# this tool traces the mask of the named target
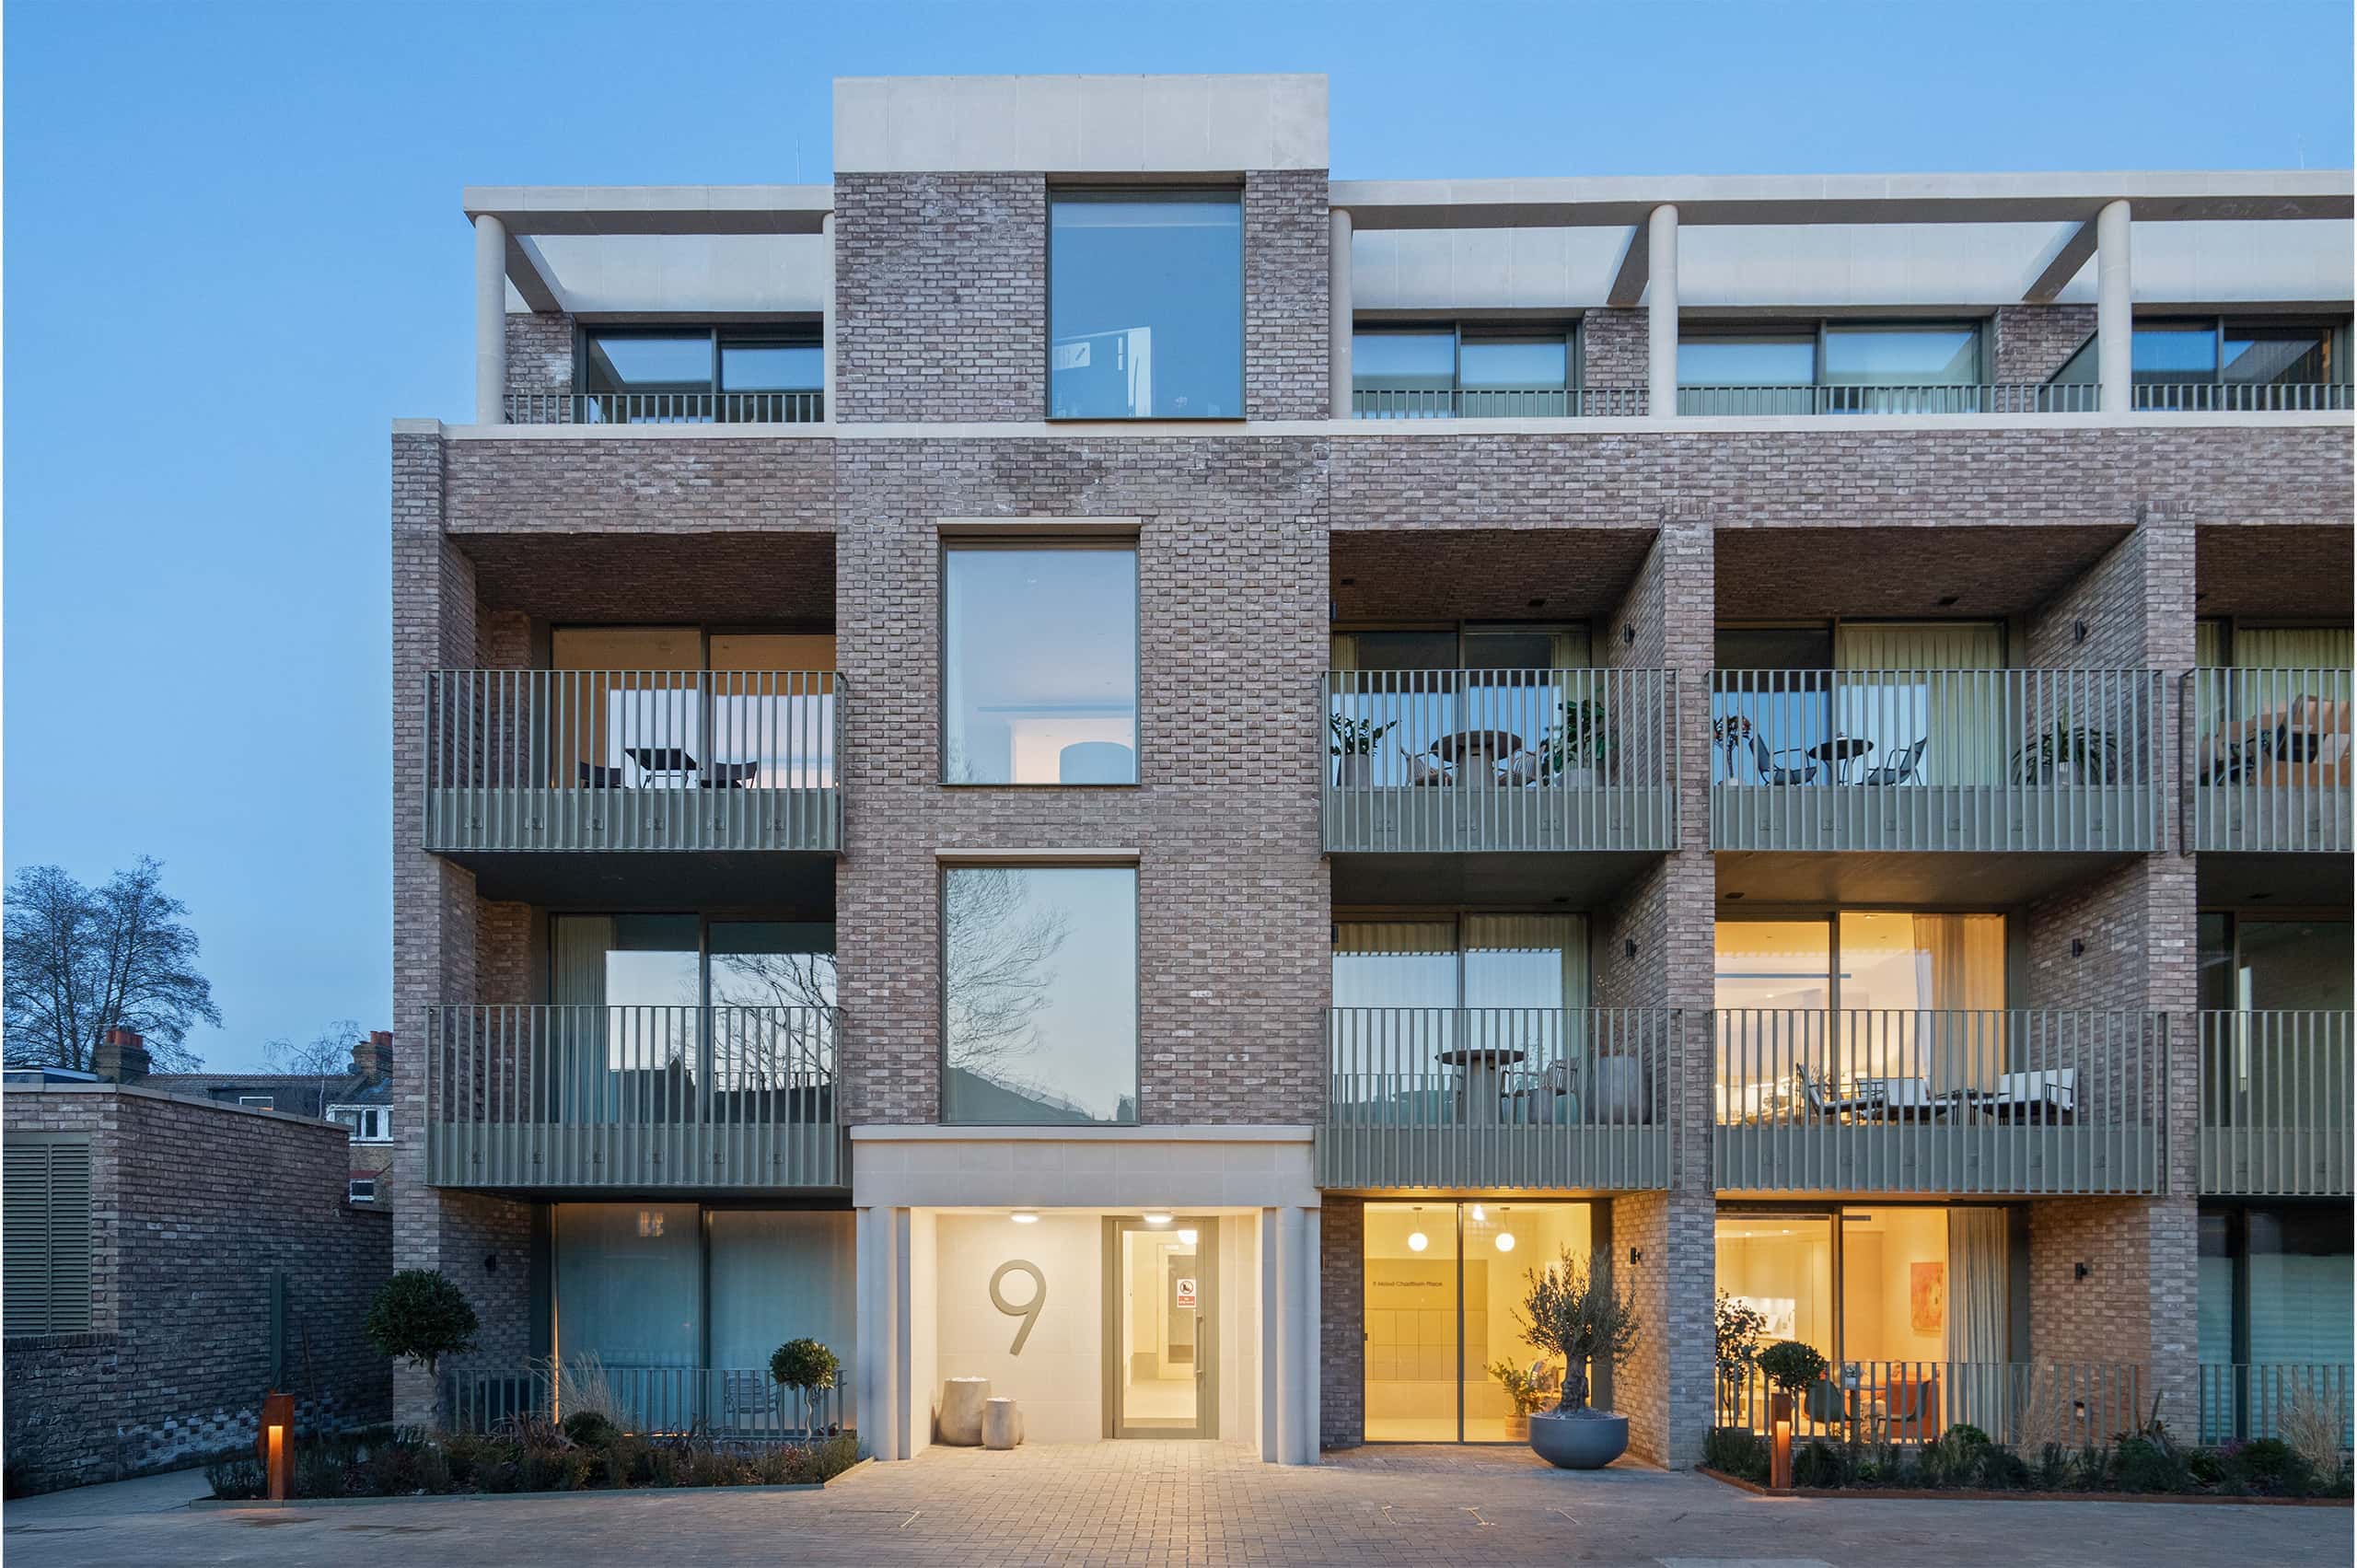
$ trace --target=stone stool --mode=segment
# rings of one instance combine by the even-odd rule
[[[1022,1420],[1016,1401],[1010,1397],[993,1397],[987,1400],[981,1419],[981,1431],[982,1446],[991,1450],[1008,1450],[1017,1446],[1023,1439]]]
[[[946,1380],[938,1422],[939,1441],[950,1446],[979,1446],[982,1440],[982,1423],[985,1402],[990,1399],[991,1380],[983,1377],[952,1377]]]

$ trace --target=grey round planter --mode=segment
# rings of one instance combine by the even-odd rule
[[[1626,1452],[1628,1446],[1628,1419],[1624,1416],[1587,1411],[1567,1415],[1547,1412],[1534,1413],[1529,1420],[1529,1442],[1534,1452],[1552,1465],[1562,1469],[1588,1469],[1603,1468]]]

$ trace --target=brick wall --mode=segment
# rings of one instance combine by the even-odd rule
[[[2093,306],[2067,305],[1999,307],[1995,313],[1991,331],[1990,379],[1999,385],[2035,385],[2047,383],[2096,331],[2096,311]]]
[[[1327,178],[1323,170],[1254,171],[1247,175],[1243,202],[1246,414],[1250,419],[1318,419],[1329,413],[1329,237]]]
[[[858,1121],[929,1122],[938,1110],[938,849],[1112,847],[1140,850],[1141,1119],[1149,1121],[1306,1122],[1319,1103],[1318,1014],[1327,995],[1328,878],[1318,847],[1318,675],[1327,660],[1323,450],[1313,442],[1136,440],[1022,443],[845,442],[839,662],[858,699],[847,711],[846,776],[853,797],[837,908],[848,1098]],[[1134,790],[947,789],[938,784],[940,517],[1140,517],[1141,644],[1147,653],[1140,711],[1140,786]]]
[[[1616,1412],[1629,1417],[1631,1454],[1656,1464],[1684,1469],[1699,1462],[1701,1440],[1713,1417],[1714,1397],[1712,1311],[1714,1274],[1714,1202],[1707,1192],[1620,1194],[1611,1200],[1610,1262],[1618,1283],[1632,1286],[1642,1330],[1631,1359],[1614,1376],[1613,1397]]]
[[[575,319],[566,313],[509,313],[505,318],[508,390],[513,394],[547,396],[570,393],[574,389],[575,360]]]
[[[1320,1446],[1328,1448],[1354,1447],[1364,1441],[1364,1199],[1329,1193],[1322,1204],[1320,1311]]]
[[[1647,311],[1640,308],[1595,308],[1584,311],[1581,326],[1585,387],[1591,389],[1643,389],[1647,386],[1649,371],[1649,327]]]
[[[1029,421],[1045,417],[1047,356],[1047,199],[1044,177],[1036,173],[843,173],[835,181],[836,418],[839,423],[886,421]]]
[[[2190,1197],[2047,1199],[2030,1204],[2030,1358],[2039,1364],[2134,1365],[2142,1369],[2146,1406],[2158,1394],[2164,1419],[2183,1437],[2192,1430],[2197,1395],[2197,1205]]]
[[[8,1465],[38,1491],[177,1467],[250,1442],[271,1368],[270,1274],[285,1274],[287,1310],[283,1385],[298,1395],[298,1420],[308,1427],[341,1428],[385,1421],[390,1412],[390,1371],[359,1330],[367,1305],[391,1269],[390,1217],[345,1202],[350,1155],[342,1126],[118,1086],[11,1089],[4,1104],[6,1132],[87,1133],[93,1144],[94,1330],[88,1334],[11,1337],[5,1345]]]

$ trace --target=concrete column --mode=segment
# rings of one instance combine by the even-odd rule
[[[507,376],[505,320],[505,251],[507,236],[504,221],[487,214],[475,217],[476,344],[476,423],[482,424],[505,424],[504,404]]]
[[[822,279],[822,408],[824,418],[831,423],[836,417],[837,324],[835,238],[832,214],[822,216],[820,235],[823,258]]]
[[[2132,407],[2132,296],[2131,248],[2131,206],[2127,201],[2114,201],[2102,207],[2096,220],[2097,318],[2100,406],[2105,412],[2123,412]]]
[[[1678,313],[1678,211],[1674,205],[1665,204],[1655,207],[1648,217],[1648,413],[1661,418],[1675,415],[1677,409]]]
[[[1316,1283],[1315,1222],[1312,1212],[1290,1205],[1274,1211],[1274,1249],[1267,1265],[1273,1277],[1275,1306],[1271,1339],[1276,1366],[1274,1449],[1263,1457],[1289,1466],[1314,1463],[1317,1456],[1316,1399]]]
[[[855,1356],[855,1413],[861,1434],[877,1459],[889,1461],[911,1458],[908,1426],[909,1392],[903,1379],[908,1323],[901,1303],[906,1283],[900,1264],[907,1211],[870,1206],[855,1211],[854,1294],[859,1329]]]
[[[1353,307],[1351,256],[1353,227],[1352,215],[1345,208],[1329,211],[1329,360],[1331,414],[1336,419],[1348,419],[1352,414]]]

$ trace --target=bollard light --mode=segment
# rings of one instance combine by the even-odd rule
[[[1793,1486],[1792,1465],[1793,1407],[1791,1395],[1780,1393],[1773,1396],[1771,1401],[1771,1489],[1777,1491],[1788,1490]]]
[[[295,1400],[291,1393],[267,1392],[262,1402],[257,1447],[265,1470],[265,1495],[271,1501],[286,1501],[291,1494],[293,1460],[292,1429],[295,1416]]]

